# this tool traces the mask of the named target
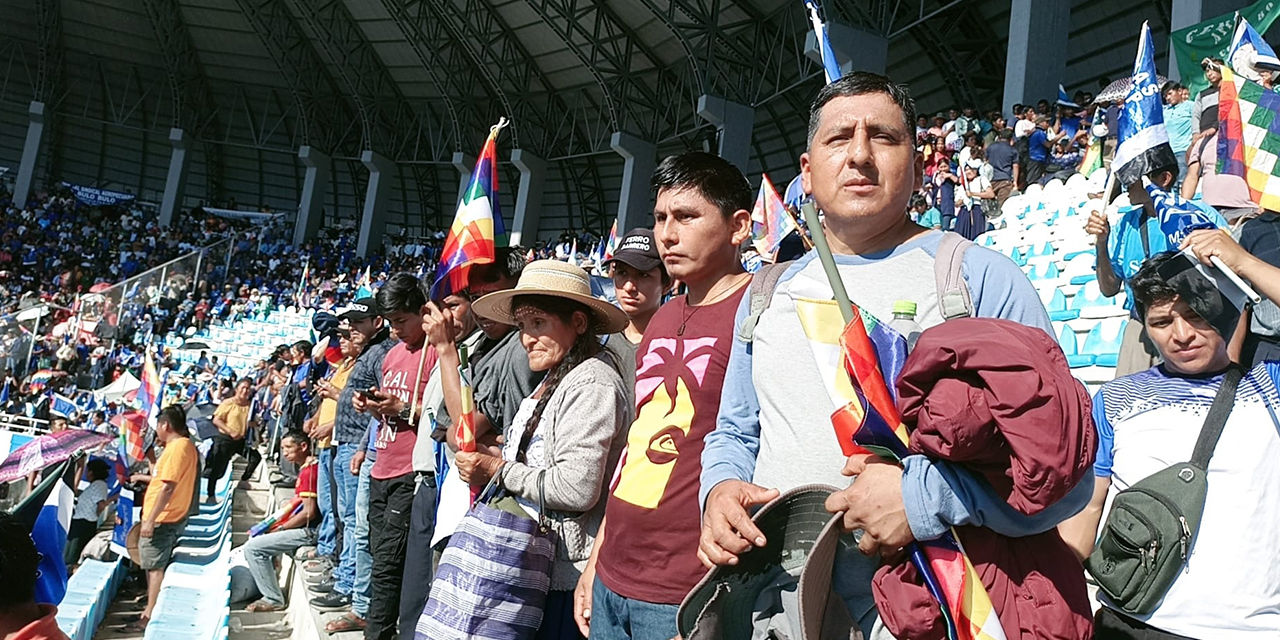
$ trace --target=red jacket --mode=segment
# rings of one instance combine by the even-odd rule
[[[899,407],[908,426],[912,428],[910,451],[932,458],[957,462],[982,475],[1013,508],[1030,516],[1065,497],[1092,467],[1097,445],[1088,392],[1072,376],[1058,343],[1042,330],[999,319],[957,319],[923,332],[898,381]],[[988,592],[1009,640],[1049,639],[1086,640],[1092,636],[1092,614],[1082,566],[1055,530],[1024,538],[1010,538],[980,527],[958,527],[959,538]],[[872,585],[883,622],[899,640],[928,640],[944,638],[940,612],[909,562],[881,567]]]

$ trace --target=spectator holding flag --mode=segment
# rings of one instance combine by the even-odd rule
[[[794,488],[817,483],[843,487],[826,501],[828,511],[844,513],[844,529],[863,529],[859,544],[849,538],[839,546],[834,563],[834,586],[850,617],[867,637],[883,637],[884,627],[872,590],[872,579],[882,564],[875,554],[891,556],[913,540],[934,540],[955,524],[973,524],[1010,537],[1038,536],[1087,503],[1093,483],[1079,482],[1046,510],[996,523],[977,516],[989,507],[1009,507],[986,483],[943,460],[917,460],[906,469],[878,462],[857,467],[858,459],[846,457],[830,423],[834,394],[835,370],[827,371],[815,351],[836,343],[844,323],[831,299],[832,289],[816,254],[812,251],[781,274],[762,312],[748,295],[737,309],[734,334],[742,334],[752,318],[757,318],[751,340],[733,339],[715,431],[705,438],[700,493],[703,509],[699,556],[707,566],[735,564],[748,550],[772,544],[750,520],[749,511]],[[913,191],[921,185],[923,160],[914,150],[911,133],[915,105],[905,88],[884,76],[857,71],[825,86],[814,100],[810,113],[808,150],[800,159],[805,188],[820,209],[837,270],[863,309],[879,318],[888,318],[897,300],[912,300],[921,311],[915,320],[927,328],[961,315],[1004,319],[1051,332],[1050,321],[1031,284],[1012,261],[987,249],[969,245],[960,259],[973,306],[953,310],[939,297],[934,265],[957,238],[913,224],[905,213]],[[1083,575],[1077,584],[1047,584],[1034,614],[1022,613],[1021,624],[1058,638],[1082,638],[1088,627]],[[1044,549],[1036,559],[1044,568],[1076,564],[1067,549]],[[937,608],[925,614],[942,629]],[[786,363],[787,376],[776,375],[778,363]],[[884,621],[915,615],[896,611]],[[1043,451],[1046,461],[1057,455],[1057,449]],[[998,613],[1018,620],[1014,611]]]
[[[1128,189],[1130,202],[1136,206],[1121,217],[1114,231],[1104,210],[1091,212],[1085,231],[1095,236],[1097,281],[1102,294],[1111,298],[1124,289],[1128,293],[1126,307],[1133,309],[1132,294],[1128,292],[1128,281],[1149,257],[1172,248],[1161,231],[1160,216],[1150,195],[1143,185],[1143,178],[1163,191],[1172,189],[1181,170],[1164,125],[1164,112],[1156,80],[1154,54],[1149,27],[1144,24],[1133,72],[1134,83],[1118,117],[1119,143],[1112,164],[1115,179]],[[1128,322],[1125,327],[1115,375],[1121,376],[1150,368],[1158,356],[1155,346],[1146,335],[1143,322]],[[1225,220],[1212,208],[1202,207],[1203,214],[1217,226],[1226,226]]]

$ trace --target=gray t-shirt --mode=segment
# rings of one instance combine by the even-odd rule
[[[545,376],[545,372],[534,372],[529,369],[527,353],[521,343],[519,331],[512,329],[473,367],[475,408],[485,416],[498,432],[505,430],[514,418],[523,400],[530,395]]]

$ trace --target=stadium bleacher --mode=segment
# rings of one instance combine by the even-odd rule
[[[1129,315],[1125,292],[1109,298],[1102,294],[1096,279],[1094,238],[1083,230],[1089,214],[1102,209],[1102,199],[1089,196],[1103,192],[1104,172],[1096,172],[1091,181],[1078,174],[1065,181],[1051,180],[1042,188],[1032,184],[1024,194],[1012,196],[1003,205],[1000,216],[993,221],[994,229],[978,237],[977,243],[1010,257],[1027,275],[1047,309],[1057,337],[1075,376],[1093,393],[1103,383],[1114,378],[1120,344]],[[1130,208],[1124,195],[1110,213],[1113,223]]]

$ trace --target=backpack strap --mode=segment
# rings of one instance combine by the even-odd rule
[[[944,232],[935,257],[934,269],[939,309],[944,321],[959,318],[974,316],[974,309],[969,289],[963,277],[963,261],[965,252],[975,244],[957,233]]]
[[[750,302],[750,313],[743,321],[737,335],[738,339],[749,343],[753,341],[755,328],[762,314],[770,305],[773,294],[782,275],[793,261],[779,263],[767,264],[761,267],[753,276],[748,293]]]

